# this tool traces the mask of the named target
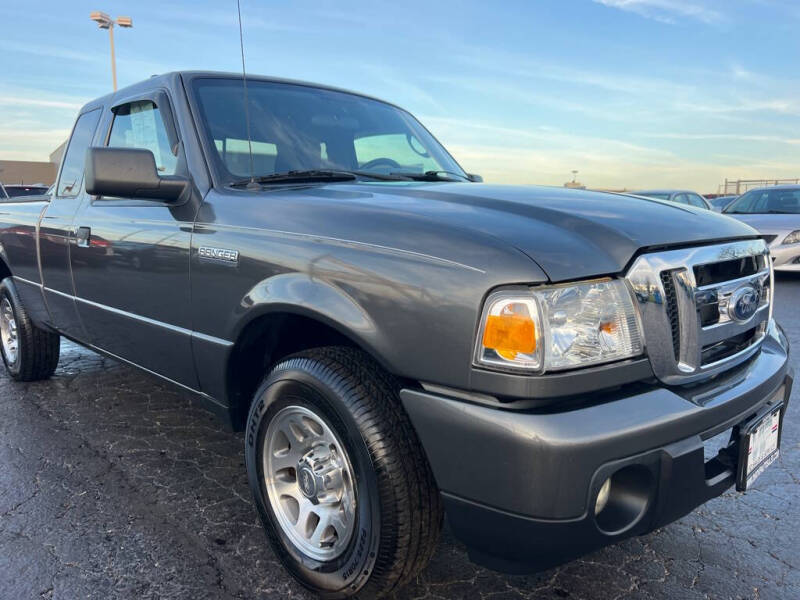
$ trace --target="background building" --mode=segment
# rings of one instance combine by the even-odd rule
[[[66,143],[65,139],[49,156],[49,162],[31,161],[0,160],[0,183],[9,184],[44,184],[49,186],[54,183]]]
[[[0,160],[0,181],[4,184],[40,184],[51,185],[55,180],[58,164],[50,162]]]

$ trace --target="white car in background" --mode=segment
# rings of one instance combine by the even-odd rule
[[[800,272],[800,185],[785,185],[754,189],[749,191],[730,204],[722,213],[739,220],[757,229],[769,245],[775,271]]]
[[[689,190],[671,189],[656,189],[652,190],[647,190],[632,192],[633,195],[658,199],[701,208],[712,210],[711,204],[703,197],[695,192]]]

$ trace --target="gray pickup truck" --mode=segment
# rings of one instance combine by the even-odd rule
[[[671,522],[733,486],[744,491],[779,453],[781,424],[792,386],[787,339],[772,318],[773,276],[768,248],[753,229],[732,219],[690,206],[579,190],[483,184],[464,170],[419,122],[399,107],[362,95],[297,81],[214,73],[186,72],[160,75],[86,104],[74,125],[53,195],[0,202],[0,318],[3,360],[11,377],[24,382],[48,378],[58,366],[60,336],[139,367],[185,389],[244,434],[247,472],[257,508],[275,553],[302,584],[328,598],[380,596],[407,582],[423,569],[435,548],[445,512],[453,532],[479,563],[510,572],[536,571]]]

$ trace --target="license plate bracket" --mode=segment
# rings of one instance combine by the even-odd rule
[[[780,455],[780,445],[785,404],[780,402],[767,407],[757,416],[739,426],[739,451],[736,486],[737,491],[745,491],[750,487],[766,468],[772,464]]]

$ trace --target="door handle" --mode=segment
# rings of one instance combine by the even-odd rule
[[[78,227],[75,232],[77,242],[77,246],[82,247],[89,247],[90,243],[91,231],[90,227]]]

